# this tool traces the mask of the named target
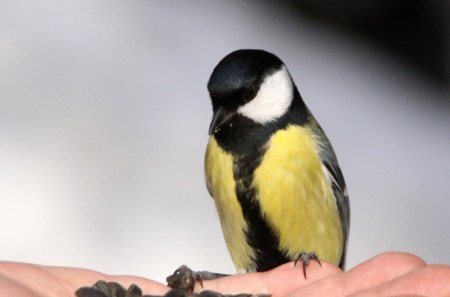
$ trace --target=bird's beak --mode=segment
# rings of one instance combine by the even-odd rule
[[[227,122],[234,114],[234,112],[232,111],[227,110],[221,107],[220,107],[214,112],[213,117],[209,129],[209,135],[215,134],[216,133],[220,130],[221,126]]]

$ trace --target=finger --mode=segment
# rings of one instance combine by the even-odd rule
[[[35,292],[26,287],[14,280],[7,277],[7,276],[0,274],[0,291],[2,296],[10,296],[31,297],[39,297],[39,295]]]
[[[165,285],[143,278],[127,276],[110,276],[99,272],[86,269],[59,267],[51,267],[39,265],[10,262],[0,262],[0,276],[4,276],[10,280],[21,286],[24,291],[26,289],[36,294],[36,296],[74,296],[74,292],[79,288],[84,286],[91,287],[97,280],[114,281],[120,283],[126,287],[134,283],[141,287],[145,293],[149,294],[162,295],[169,289]]]
[[[424,265],[424,261],[415,256],[404,253],[396,253],[383,253],[356,266],[347,272],[337,275],[325,278],[310,285],[293,292],[292,297],[295,293],[295,297],[304,296],[345,296],[379,285],[384,282],[388,281]]]
[[[383,283],[396,278],[418,268],[426,265],[422,259],[414,255],[400,252],[390,252],[378,255],[353,268],[343,275],[343,281],[344,285],[343,289],[345,294],[348,295],[358,291],[377,286]]]
[[[58,277],[51,273],[46,271],[43,266],[30,264],[26,264],[14,262],[0,262],[0,275],[4,278],[9,279],[10,283],[14,283],[23,290],[33,292],[37,296],[71,296],[66,286]],[[20,294],[15,296],[21,296]],[[70,292],[73,295],[73,292]]]
[[[86,286],[89,287],[99,280],[103,280],[109,282],[115,282],[119,283],[126,288],[133,284],[135,284],[139,286],[145,294],[162,295],[166,293],[169,289],[166,285],[141,277],[133,276],[108,275],[94,271],[86,269],[75,268],[43,267],[49,272],[57,275],[66,281],[67,284],[74,293],[78,288]]]
[[[450,266],[446,265],[428,265],[430,266],[421,267],[407,274],[392,280],[391,281],[380,286],[375,289],[379,292],[379,296],[409,295],[416,294],[414,295],[433,296],[450,296]]]
[[[342,273],[339,268],[327,262],[322,262],[322,266],[312,260],[306,269],[307,278],[304,277],[302,267],[298,265],[295,267],[293,262],[282,265],[272,270],[260,273],[251,273],[239,274],[209,281],[203,281],[203,288],[196,284],[194,291],[197,292],[206,289],[220,292],[226,294],[252,293],[255,294],[272,294],[272,296],[281,296],[298,288],[306,285],[325,277]]]
[[[265,282],[269,291],[275,293],[279,296],[284,296],[291,292],[309,285],[315,282],[328,277],[342,274],[342,270],[336,266],[325,261],[321,261],[321,265],[315,261],[311,261],[306,268],[306,279],[304,276],[302,267],[300,264],[295,266],[289,263],[267,272],[263,274]]]

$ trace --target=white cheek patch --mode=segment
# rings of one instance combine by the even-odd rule
[[[279,70],[266,77],[262,83],[256,96],[249,102],[238,108],[237,112],[242,115],[258,123],[263,124],[273,121],[282,116],[288,109],[293,99],[293,84],[290,76],[285,66],[281,66],[283,67]]]

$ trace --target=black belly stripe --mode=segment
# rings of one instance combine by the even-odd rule
[[[254,249],[256,256],[254,260],[254,264],[256,271],[266,271],[278,266],[290,260],[278,249],[279,244],[279,240],[274,231],[268,224],[261,212],[256,191],[251,187],[251,183],[254,171],[258,164],[261,154],[254,154],[250,156],[243,156],[235,158],[234,167],[234,177],[237,182],[236,189],[236,193],[246,221],[248,225],[248,229],[246,233],[247,243]],[[257,155],[258,158],[253,158]]]

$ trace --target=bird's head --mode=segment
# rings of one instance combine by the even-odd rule
[[[287,69],[282,61],[276,56],[263,50],[246,49],[235,51],[224,57],[214,69],[208,83],[208,89],[211,99],[214,113],[209,130],[209,134],[215,134],[225,127],[232,127],[233,117],[244,117],[258,124],[263,125],[276,120],[287,112],[293,100],[295,86]]]

